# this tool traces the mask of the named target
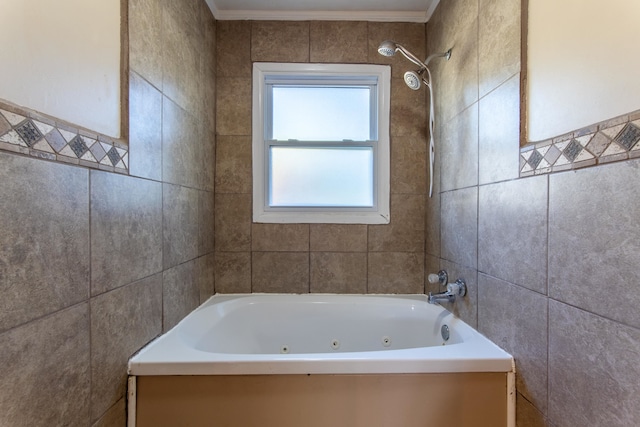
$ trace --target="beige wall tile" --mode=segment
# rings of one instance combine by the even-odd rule
[[[199,284],[195,277],[197,273],[195,260],[192,260],[167,270],[163,271],[162,285],[163,289],[162,308],[162,331],[165,332],[172,328],[181,320],[198,306],[200,302],[200,291]]]
[[[215,247],[216,251],[247,251],[251,250],[251,195],[247,194],[217,194],[215,201]]]
[[[215,207],[214,209],[215,198],[214,193],[205,191],[198,191],[198,256],[204,255],[214,251],[214,239],[215,235],[214,230],[215,225],[214,218]]]
[[[425,94],[421,91],[415,91],[407,87],[403,79],[397,79],[393,78],[391,84],[390,132],[392,137],[399,136],[412,136],[423,137],[427,134],[426,127],[427,110],[425,98]]]
[[[368,256],[368,280],[367,293],[373,293],[392,294],[397,293],[401,294],[408,293],[422,293],[424,289],[424,253],[396,252],[370,252]]]
[[[87,170],[0,152],[0,221],[3,230],[0,234],[0,275],[2,279],[0,287],[0,332],[87,299],[89,295],[90,265],[89,190],[89,175]]]
[[[138,350],[162,331],[162,275],[158,274],[137,282],[104,294],[91,300],[91,399],[91,418],[95,421],[100,417],[113,405],[126,394],[127,370],[128,359]]]
[[[157,180],[162,180],[162,93],[134,72],[130,72],[129,77],[129,147],[130,171],[131,175]]]
[[[425,197],[420,195],[391,194],[391,220],[390,224],[384,225],[369,225],[368,244],[369,251],[382,252],[424,252],[425,242]]]
[[[478,329],[495,343],[513,355],[517,368],[516,384],[518,391],[545,414],[547,406],[547,356],[548,330],[548,299],[537,293],[483,274],[479,274],[478,317]]]
[[[216,148],[215,191],[218,193],[251,193],[252,189],[252,142],[250,136],[218,136],[216,143]]]
[[[478,230],[477,220],[478,216],[478,187],[472,187],[441,194],[441,257],[461,265],[473,268],[477,268],[477,252]]]
[[[363,252],[367,250],[367,226],[355,224],[310,224],[310,251],[337,252]]]
[[[254,223],[252,226],[252,251],[283,251],[287,252],[302,251],[309,251],[309,224],[262,224]]]
[[[310,24],[310,61],[315,62],[362,63],[366,63],[368,54],[367,50],[368,42],[367,34],[368,27],[367,22],[331,21],[312,21]]]
[[[251,21],[217,21],[217,73],[218,77],[251,77],[252,73],[251,50]]]
[[[0,334],[0,376],[2,383],[0,390],[0,426],[22,427],[61,425],[71,425],[80,426],[89,425],[90,385],[89,311],[88,304],[83,303]]]
[[[446,191],[468,187],[478,184],[478,153],[479,149],[478,132],[478,104],[475,103],[443,125],[442,136],[439,140],[436,148],[439,152],[440,168],[440,187],[442,191]]]
[[[199,302],[202,303],[212,296],[215,292],[215,256],[214,252],[209,254],[195,259],[195,279],[198,284],[199,292]]]
[[[215,252],[215,289],[216,293],[251,293],[251,252]]]
[[[254,252],[252,256],[252,292],[299,293],[309,293],[309,252]]]
[[[552,426],[545,419],[544,415],[537,410],[530,402],[519,393],[517,393],[516,404],[516,423],[517,427],[547,427]]]
[[[199,183],[202,164],[202,144],[200,140],[203,136],[201,127],[193,116],[178,105],[166,97],[163,97],[162,141],[162,181],[197,188]]]
[[[91,171],[91,294],[96,295],[143,278],[162,270],[162,183],[98,171]]]
[[[193,189],[164,183],[163,188],[163,267],[167,269],[197,257],[200,232],[199,227],[199,216],[198,212],[199,192]]]
[[[255,62],[309,62],[309,22],[285,21],[253,21],[252,26],[251,60]]]
[[[514,75],[520,73],[521,43],[521,0],[480,0],[479,15],[479,78],[480,98]]]
[[[125,402],[125,398],[122,398],[114,405],[102,416],[91,427],[121,427],[126,425],[127,419],[126,407]]]
[[[251,89],[252,83],[250,78],[241,77],[243,78],[218,78],[216,89],[217,93],[216,118],[216,127],[218,135],[251,135],[251,123],[252,101]]]
[[[637,362],[640,351],[640,330],[598,316],[569,305],[550,299],[549,304],[549,361],[549,419],[560,426],[613,425],[628,426],[637,425],[640,418],[640,408],[637,397],[640,393],[640,368]]]
[[[159,89],[162,90],[163,77],[162,72],[162,53],[163,49],[161,32],[163,27],[162,8],[162,2],[155,0],[130,0],[128,4],[129,56],[129,67]]]
[[[314,252],[310,254],[310,291],[313,293],[354,293],[359,294],[366,293],[367,277],[367,253],[340,253]]]
[[[427,162],[428,144],[424,137],[411,136],[407,137],[398,136],[391,138],[391,193],[396,194],[402,193],[411,194],[424,194],[428,191],[427,186],[427,179],[428,169]]]

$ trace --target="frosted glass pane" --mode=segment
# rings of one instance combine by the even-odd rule
[[[345,140],[364,141],[371,140],[370,133],[370,87],[339,87],[314,87],[274,86],[272,91],[273,103],[273,129],[271,137],[267,139],[284,140],[294,139],[304,141],[340,141]]]
[[[270,147],[270,172],[269,205],[273,207],[295,206],[310,207],[332,206],[337,207],[373,207],[373,151],[372,147],[324,148],[290,147]]]

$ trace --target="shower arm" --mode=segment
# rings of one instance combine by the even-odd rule
[[[443,53],[435,53],[428,56],[424,62],[425,65],[428,65],[431,60],[438,57],[445,57],[448,61],[451,57],[451,55],[452,49],[450,49]]]

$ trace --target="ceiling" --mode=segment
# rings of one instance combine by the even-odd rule
[[[427,22],[440,0],[275,0],[206,0],[217,20],[341,20],[395,22]]]

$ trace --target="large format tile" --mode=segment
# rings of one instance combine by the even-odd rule
[[[90,273],[89,212],[89,191],[87,170],[0,152],[0,221],[3,230],[0,234],[0,314],[0,331],[5,330],[84,300],[88,297]]]
[[[478,234],[477,221],[477,209],[478,191],[477,186],[441,194],[441,257],[461,265],[476,268],[477,264],[477,238]]]
[[[640,281],[640,251],[637,246],[640,235],[640,223],[637,218],[637,213],[640,208],[640,198],[634,184],[640,179],[640,162],[635,160],[572,172],[550,175],[549,230],[549,295],[556,299],[635,327],[640,327],[640,293],[635,291],[635,284]]]
[[[543,294],[547,294],[547,194],[548,184],[547,175],[479,187],[478,269],[490,275],[525,287]]]
[[[162,331],[165,332],[172,328],[181,320],[192,311],[199,306],[200,300],[200,287],[197,279],[196,260],[192,260],[172,268],[163,272],[163,296],[162,300],[163,312]]]
[[[463,279],[467,287],[467,295],[463,297],[457,297],[453,303],[445,302],[440,302],[441,305],[471,326],[477,329],[478,323],[478,271],[473,268],[462,266],[443,259],[440,264],[440,268],[448,271],[449,282],[452,283],[459,279]],[[446,287],[441,287],[436,292],[446,291]]]
[[[254,252],[252,258],[252,292],[301,293],[309,293],[309,252]]]
[[[518,74],[507,81],[497,89],[479,101],[479,183],[483,184],[518,178],[519,174],[520,119],[520,79]]]
[[[479,80],[480,98],[509,78],[520,71],[521,45],[521,0],[479,0]]]
[[[310,254],[310,291],[313,293],[340,293],[361,294],[366,293],[367,281],[367,253],[342,253],[314,252]]]
[[[162,274],[157,274],[147,278],[91,299],[91,396],[92,420],[96,420],[126,394],[127,370],[128,359],[138,350],[162,332]]]
[[[109,173],[96,171],[91,171],[91,293],[95,295],[132,282],[162,270],[162,184],[156,182]]]
[[[194,117],[168,98],[163,96],[162,142],[162,156],[163,182],[182,185],[197,188],[199,183],[202,164],[202,148],[200,139],[203,135],[202,130]]]
[[[337,252],[365,252],[367,249],[367,232],[368,228],[366,225],[354,224],[310,224],[310,251]]]
[[[217,77],[251,77],[252,73],[251,50],[251,21],[228,21],[222,20],[217,22]]]
[[[425,94],[421,91],[415,91],[411,89],[405,84],[403,79],[391,78],[390,129],[391,137],[404,136],[423,137],[427,133],[426,126],[428,109],[426,103]]]
[[[427,145],[423,137],[410,136],[408,137],[395,137],[391,138],[391,194],[425,194],[427,191],[427,176],[428,170],[427,161]]]
[[[216,106],[216,129],[218,135],[251,135],[252,125],[251,121],[252,115],[252,95],[251,91],[252,83],[251,78],[247,77],[220,77],[217,79],[216,94],[217,99]]]
[[[442,137],[438,142],[437,147],[440,163],[440,186],[442,191],[458,189],[478,185],[478,105],[474,104],[443,125]]]
[[[215,289],[216,293],[251,293],[251,252],[215,252]]]
[[[478,317],[478,329],[490,339],[514,356],[517,371],[516,382],[517,390],[545,414],[547,409],[547,383],[548,307],[547,298],[529,290],[499,280],[483,274],[479,274]]]
[[[169,184],[163,184],[163,265],[165,269],[197,257],[199,240],[199,217],[198,212],[199,192],[193,189]]]
[[[384,252],[424,252],[425,203],[425,199],[424,195],[391,194],[391,210],[390,223],[383,225],[369,225],[368,246],[369,251]]]
[[[426,253],[438,257],[440,256],[441,244],[441,240],[440,236],[441,230],[441,194],[434,190],[432,197],[426,197],[425,210],[425,240]]]
[[[215,214],[214,218],[215,226],[215,251],[222,251],[231,252],[238,251],[251,251],[251,220],[252,216],[251,207],[252,200],[250,194],[216,194],[215,201]]]
[[[11,330],[0,335],[0,376],[2,383],[0,390],[0,425],[10,427],[54,426],[89,426],[89,400],[90,378],[89,343],[89,312],[87,304],[81,304]]]
[[[214,207],[215,197],[213,192],[203,191],[198,191],[198,198],[198,255],[204,255],[214,251]]]
[[[127,420],[126,407],[125,402],[125,398],[123,397],[92,425],[92,427],[122,427],[126,426]]]
[[[200,50],[201,36],[199,22],[199,9],[195,0],[186,0],[179,2],[164,0],[163,5],[162,30],[162,61],[163,93],[182,108],[193,114],[202,108],[202,92],[199,84],[201,69],[201,54]]]
[[[433,26],[429,23],[428,41],[430,53],[443,53],[452,47],[452,55],[448,61],[443,58],[436,58],[429,65],[432,72],[432,78],[434,89],[434,100],[436,117],[446,122],[478,100],[478,34],[477,1],[452,0],[448,2],[443,2],[440,15],[444,18],[444,22],[440,21],[437,16]]]
[[[516,402],[516,426],[519,427],[552,427],[546,420],[543,414],[539,412],[536,408],[519,393],[517,393]]]
[[[217,136],[216,145],[215,193],[251,193],[252,187],[252,142],[250,136]]]
[[[128,0],[129,58],[129,67],[161,90],[163,77],[162,72],[162,2],[157,0]]]
[[[199,291],[199,302],[202,303],[212,296],[215,292],[215,253],[211,253],[195,259],[195,281],[197,282]]]
[[[312,21],[310,24],[310,61],[321,63],[367,63],[368,26],[366,21],[355,22],[343,21]]]
[[[559,426],[636,426],[640,417],[640,406],[637,399],[640,394],[640,366],[638,362],[640,351],[640,331],[580,310],[574,307],[550,300],[549,369],[549,418]]]
[[[255,62],[309,62],[309,22],[297,21],[253,21],[252,26],[251,60]]]
[[[160,181],[162,177],[162,94],[150,84],[134,72],[130,72],[129,77],[129,170],[132,175]]]
[[[424,278],[424,253],[396,252],[370,252],[368,255],[368,278],[367,293],[390,294],[414,294],[423,292],[424,286],[423,282]]]
[[[290,252],[299,251],[309,251],[309,224],[270,224],[252,223],[252,251],[269,251],[273,252],[278,251]]]

